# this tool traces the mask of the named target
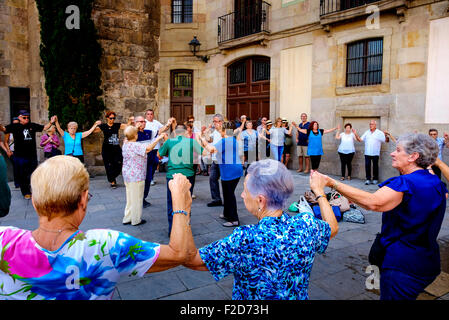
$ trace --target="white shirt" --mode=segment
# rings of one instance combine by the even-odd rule
[[[341,142],[339,146],[338,151],[340,153],[346,154],[353,153],[355,152],[355,148],[354,143],[355,137],[354,133],[347,134],[344,132],[340,134],[341,140]]]
[[[386,141],[384,133],[378,129],[377,129],[373,132],[372,133],[369,129],[362,135],[361,140],[365,142],[365,155],[370,156],[378,156],[380,155],[381,143]]]
[[[215,131],[211,134],[212,142],[209,144],[215,144],[221,140],[222,138],[221,134],[216,130],[213,130]],[[212,155],[212,159],[213,161],[217,161],[217,157],[216,153],[213,153]]]
[[[285,135],[289,132],[288,131],[286,128],[280,127],[282,128],[272,128],[269,130],[270,134],[270,140],[272,145],[279,146],[284,146],[285,139]]]
[[[151,144],[155,140],[158,135],[158,130],[164,126],[159,121],[155,120],[155,119],[151,122],[145,119],[145,124],[146,122],[145,129],[146,130],[151,130],[152,132],[152,138],[149,143]],[[158,150],[160,147],[160,143],[158,143],[154,148],[153,150]]]

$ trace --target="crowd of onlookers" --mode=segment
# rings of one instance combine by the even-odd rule
[[[307,114],[302,114],[300,124],[279,117],[273,122],[265,117],[254,121],[243,115],[230,124],[219,114],[214,115],[210,124],[199,127],[191,115],[183,124],[171,117],[164,125],[155,119],[153,110],[147,110],[144,116],[130,117],[126,123],[117,123],[115,112],[107,111],[105,124],[98,120],[88,131],[77,132],[78,126],[75,122],[67,123],[67,130],[62,130],[57,116],[52,116],[46,126],[30,122],[30,114],[23,109],[13,123],[0,128],[5,133],[1,146],[13,161],[15,182],[26,199],[31,199],[39,218],[39,227],[33,231],[1,226],[0,231],[1,265],[9,267],[0,269],[0,299],[110,299],[120,275],[141,276],[147,272],[158,272],[180,265],[196,270],[209,271],[217,281],[231,273],[235,277],[233,299],[308,299],[308,285],[315,254],[325,252],[329,242],[338,232],[338,224],[325,193],[325,187],[332,188],[352,202],[372,211],[382,212],[382,227],[370,253],[370,261],[381,269],[381,300],[415,299],[440,273],[440,259],[437,239],[446,209],[447,189],[440,176],[449,177],[449,168],[441,159],[444,146],[449,146],[449,134],[439,138],[436,130],[432,129],[427,133],[409,133],[396,138],[388,132],[377,129],[376,121],[370,121],[368,130],[360,136],[350,123],[330,129],[322,129],[317,121],[307,122]],[[104,135],[102,153],[108,182],[113,189],[117,188],[117,177],[122,174],[126,190],[126,205],[122,222],[136,226],[146,223],[142,218],[142,209],[152,205],[147,200],[157,167],[164,162],[166,169],[167,212],[169,244],[165,245],[144,241],[114,230],[91,230],[83,233],[78,229],[85,216],[89,199],[89,176],[85,167],[82,139],[100,130]],[[236,228],[229,236],[197,249],[190,228],[191,206],[197,174],[208,174],[211,197],[208,207],[222,206],[223,226]],[[366,184],[378,184],[380,148],[383,142],[396,141],[396,147],[391,154],[392,165],[400,174],[381,183],[378,190],[372,193],[358,189],[342,182],[351,178],[356,142],[364,142]],[[292,174],[287,168],[295,141],[298,155],[299,172],[310,173],[310,188],[316,196],[322,219],[317,219],[311,211],[292,216],[286,213],[286,201],[294,191]],[[340,142],[338,152],[341,162],[341,177],[338,181],[318,172],[323,152],[323,135],[334,132]],[[240,226],[235,190],[242,178],[243,185],[242,199],[247,210],[259,220],[257,224]],[[1,217],[8,213],[11,198],[6,178],[5,160],[0,156]],[[47,160],[38,166],[35,133],[45,131],[40,142]],[[59,150],[61,138],[64,142],[64,156]],[[83,275],[80,279],[70,278],[72,274]],[[120,143],[120,130],[124,133],[124,142]]]

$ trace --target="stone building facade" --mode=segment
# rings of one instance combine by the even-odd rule
[[[152,106],[156,111],[156,118],[165,122],[171,115],[183,119],[191,113],[203,124],[210,124],[213,113],[221,113],[231,120],[244,113],[255,119],[263,115],[273,119],[280,116],[298,122],[300,113],[306,112],[311,120],[318,120],[321,128],[328,129],[351,122],[360,135],[367,130],[369,120],[376,119],[380,129],[387,130],[396,136],[415,130],[426,132],[430,127],[449,132],[449,82],[443,80],[449,69],[446,56],[449,52],[448,30],[449,24],[448,0],[374,0],[357,1],[335,0],[146,0],[131,1],[115,0],[95,0],[92,17],[97,27],[104,53],[101,64],[104,98],[107,109],[118,111],[119,122]],[[29,88],[32,121],[43,122],[48,118],[43,73],[39,65],[39,20],[34,0],[0,0],[0,123],[9,122],[11,115],[10,88]],[[381,41],[380,60],[374,65],[378,71],[375,83],[348,84],[349,47],[357,43],[369,50],[372,39]],[[324,137],[324,155],[319,170],[339,175],[338,142],[332,133]],[[101,133],[87,138],[85,150],[90,171],[102,171],[100,149]],[[381,158],[381,180],[396,174],[390,165],[389,155],[394,144],[383,144]],[[357,143],[352,176],[364,178],[363,144]],[[202,44],[194,57],[189,44],[194,36]],[[297,169],[296,150],[292,147],[292,167]]]
[[[272,0],[263,8],[263,1],[239,0],[193,0],[193,16],[183,24],[174,18],[175,4],[180,1],[161,0],[161,38],[158,100],[163,119],[177,112],[173,73],[191,70],[193,78],[193,113],[198,121],[209,123],[211,119],[210,111],[221,113],[233,120],[236,113],[264,116],[274,119],[280,116],[299,123],[301,113],[306,112],[311,120],[318,120],[320,128],[329,129],[350,122],[360,135],[369,128],[369,120],[376,119],[379,129],[390,131],[395,137],[416,130],[426,133],[429,128],[437,128],[441,134],[449,129],[449,105],[443,101],[449,97],[443,80],[449,69],[444,53],[449,53],[449,37],[442,30],[449,30],[449,1],[417,0],[378,1],[310,0]],[[371,39],[381,39],[380,75],[376,84],[347,86],[348,45]],[[252,59],[253,63],[245,73],[251,79],[258,67],[255,62],[260,58],[266,58],[271,68],[265,91],[257,89],[258,79],[253,79],[245,86],[238,87],[234,84],[239,81],[239,61]],[[333,174],[341,174],[337,151],[338,143],[333,133],[324,137],[324,154],[320,167],[321,171]],[[395,146],[391,143],[382,145],[380,180],[398,174],[391,167],[390,153]],[[356,143],[356,155],[353,162],[353,176],[364,178],[363,143]],[[195,35],[201,44],[199,56],[206,56],[210,59],[206,62],[192,55],[188,44]],[[292,149],[293,168],[297,168],[296,151]],[[269,109],[263,104],[268,95]],[[434,101],[430,101],[430,89],[433,97],[439,97]],[[245,18],[249,23],[249,29],[245,29]],[[244,10],[245,5],[251,6],[251,10]],[[240,101],[239,90],[243,90]]]
[[[107,110],[114,110],[117,114],[118,121],[126,122],[129,116],[140,113],[149,108],[155,108],[157,113],[157,101],[160,17],[160,6],[157,0],[128,1],[116,0],[112,1],[98,0],[93,5],[92,18],[96,26],[103,52],[101,63],[103,97]],[[28,108],[31,112],[31,120],[38,123],[48,122],[48,99],[45,92],[45,81],[39,55],[40,35],[38,11],[34,0],[1,0],[0,8],[0,123],[7,124],[19,109]],[[83,145],[87,167],[92,174],[104,173],[104,169],[102,164],[101,149],[102,134],[94,134],[83,140]],[[39,159],[43,160],[43,151],[39,150]]]

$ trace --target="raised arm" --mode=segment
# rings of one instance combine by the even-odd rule
[[[310,175],[309,181],[311,189],[318,198],[318,202],[323,220],[327,222],[331,229],[331,239],[338,233],[339,228],[338,223],[336,219],[332,209],[327,199],[325,194],[324,189],[326,185],[326,180],[324,176],[319,174],[317,171],[312,171]]]
[[[101,123],[101,121],[97,120],[99,121],[96,121],[92,127],[87,131],[82,132],[82,139],[85,138],[91,134]]]
[[[352,131],[354,134],[355,139],[359,142],[362,142],[362,140],[358,134],[356,130],[356,129],[353,128]]]
[[[299,132],[305,134],[307,134],[307,129],[302,129],[298,126],[297,125],[293,120],[292,124],[298,131]]]
[[[338,125],[338,126],[332,129],[324,130],[323,133],[324,134],[330,133],[337,130],[340,130],[340,125]]]
[[[190,189],[191,185],[187,178],[181,174],[174,174],[172,180],[168,183],[172,196],[172,200],[173,212],[184,212],[187,214],[181,213],[173,214],[173,224],[169,242],[169,245],[161,245],[159,256],[156,261],[147,272],[149,273],[163,271],[180,265],[192,259],[196,254],[196,249],[193,238],[190,225],[190,216],[192,200],[190,193]]]
[[[146,153],[148,153],[154,149],[154,148],[159,142],[167,137],[167,134],[162,134],[158,136],[152,143],[148,145],[146,149]]]
[[[55,119],[55,126],[58,132],[61,136],[61,137],[64,136],[64,130],[62,130],[62,128],[60,126],[57,116],[55,116],[51,117]]]
[[[384,133],[386,137],[387,140],[387,138],[391,139],[395,144],[397,142],[396,138],[387,131],[384,131]]]
[[[321,174],[317,172],[317,174],[324,176],[326,180],[326,186],[332,188],[353,202],[368,210],[379,212],[382,212],[391,210],[400,204],[403,198],[403,193],[395,191],[385,185],[374,193],[370,193],[339,182],[327,176]]]
[[[440,169],[443,176],[449,181],[449,166],[441,160],[438,157],[435,163],[435,164],[439,169]]]
[[[120,128],[120,130],[124,130],[134,122],[134,117],[132,116],[128,118],[128,122],[126,123],[121,123]]]

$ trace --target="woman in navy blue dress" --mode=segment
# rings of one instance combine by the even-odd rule
[[[369,210],[383,212],[380,239],[380,245],[385,249],[385,254],[380,270],[380,282],[381,300],[415,300],[426,287],[433,282],[440,272],[440,255],[437,240],[446,209],[446,199],[447,189],[437,176],[430,173],[427,168],[437,160],[439,149],[437,143],[426,134],[405,134],[398,139],[396,150],[391,153],[393,167],[399,171],[400,175],[389,179],[379,185],[380,189],[373,194],[345,185],[327,177],[326,185],[332,187],[350,200]]]

